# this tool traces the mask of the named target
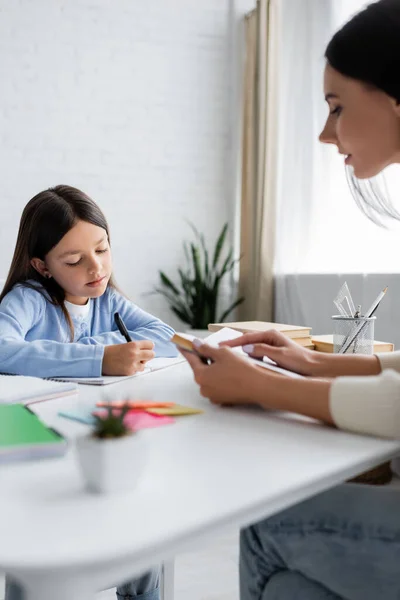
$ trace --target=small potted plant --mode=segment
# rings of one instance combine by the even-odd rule
[[[77,439],[77,451],[81,470],[89,490],[98,493],[104,493],[130,490],[135,487],[144,467],[146,460],[146,446],[141,432],[129,430],[123,421],[129,409],[128,405],[119,410],[109,406],[105,410],[105,414],[94,415],[95,423],[91,433]]]
[[[160,285],[155,288],[155,292],[162,294],[167,300],[173,313],[182,321],[191,327],[188,332],[201,337],[202,332],[207,329],[209,323],[223,322],[236,307],[243,302],[244,298],[240,297],[218,314],[221,291],[221,282],[232,270],[240,258],[234,259],[232,247],[225,250],[227,238],[228,224],[225,223],[217,239],[212,254],[207,249],[204,236],[190,223],[195,236],[195,242],[184,243],[186,265],[182,268],[178,268],[178,278],[176,283],[162,271],[159,271]]]

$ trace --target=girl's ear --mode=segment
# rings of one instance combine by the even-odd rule
[[[30,262],[31,266],[41,275],[46,278],[51,278],[51,275],[46,266],[44,261],[38,258],[32,258]]]

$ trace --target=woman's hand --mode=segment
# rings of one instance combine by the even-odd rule
[[[281,367],[304,375],[311,375],[316,374],[316,366],[318,363],[318,354],[301,346],[283,334],[273,329],[263,332],[245,334],[238,338],[220,343],[220,347],[235,347],[242,346],[244,351],[253,357],[261,358],[266,356],[275,362]]]
[[[333,424],[333,419],[330,412],[329,393],[331,382],[309,378],[292,378],[258,366],[250,362],[236,354],[226,347],[214,348],[204,344],[197,347],[198,352],[203,356],[210,358],[213,362],[208,365],[203,363],[200,357],[193,353],[180,350],[192,367],[196,381],[199,385],[201,394],[216,404],[228,405],[255,404],[267,409],[291,411],[321,420]]]
[[[227,348],[214,348],[204,344],[200,349],[201,354],[211,359],[212,363],[208,365],[203,363],[199,356],[190,352],[180,350],[193,369],[195,381],[200,385],[200,394],[216,404],[228,405],[247,404],[261,404],[268,388],[268,376],[275,379],[285,377],[270,371],[263,369],[246,360]]]
[[[104,354],[102,366],[102,374],[107,375],[122,376],[131,375],[144,370],[146,363],[150,360],[155,357],[154,349],[154,342],[147,340],[140,340],[131,342],[106,346],[104,350]]]
[[[324,377],[333,378],[338,376],[361,375],[375,375],[381,373],[381,367],[377,356],[373,355],[341,354],[335,354],[318,352],[304,348],[283,334],[275,330],[270,330],[263,332],[245,334],[238,338],[221,343],[220,345],[229,347],[242,346],[244,351],[250,355],[259,358],[266,356],[276,362],[279,366],[306,376]]]

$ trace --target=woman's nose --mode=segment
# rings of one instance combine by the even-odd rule
[[[338,145],[337,144],[337,137],[335,129],[333,125],[331,124],[329,118],[326,122],[324,127],[319,136],[319,141],[323,143],[332,144]]]

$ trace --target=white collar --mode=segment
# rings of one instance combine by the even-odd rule
[[[83,305],[79,305],[71,303],[72,302],[66,301],[64,303],[66,308],[71,317],[74,318],[83,319],[89,314],[90,310],[90,299],[88,299],[87,303]]]

